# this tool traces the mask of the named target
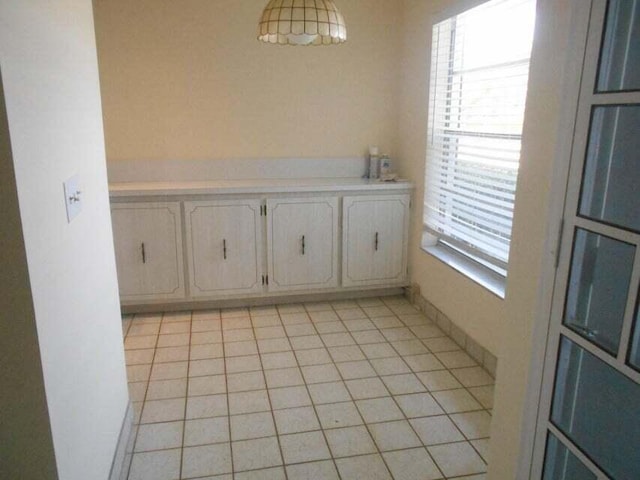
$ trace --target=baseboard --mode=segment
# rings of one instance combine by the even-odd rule
[[[127,408],[122,424],[109,476],[109,480],[126,480],[128,475],[129,465],[130,465],[133,448],[134,430],[134,418],[133,405],[129,401]]]
[[[495,379],[498,365],[497,357],[488,350],[483,347],[459,327],[453,321],[440,311],[430,302],[421,295],[418,286],[407,289],[407,296],[410,302],[413,304],[441,329],[457,344],[481,365]]]

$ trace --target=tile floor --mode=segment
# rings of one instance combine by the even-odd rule
[[[334,302],[208,311],[138,315],[123,318],[129,387],[136,414],[136,436],[128,480],[216,479],[220,480],[377,479],[415,480],[450,479],[484,480],[485,476],[494,379],[440,330],[402,297],[386,297]]]

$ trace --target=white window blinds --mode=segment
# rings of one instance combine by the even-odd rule
[[[485,262],[505,273],[508,259],[527,85],[535,19],[535,0],[494,0],[434,25],[433,32],[429,116],[429,132],[426,175],[424,220],[426,229],[440,241]]]

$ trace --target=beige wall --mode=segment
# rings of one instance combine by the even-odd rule
[[[532,58],[528,101],[523,138],[523,150],[518,182],[506,299],[501,300],[419,249],[422,221],[421,201],[424,190],[424,165],[426,146],[430,33],[432,17],[441,11],[461,4],[463,0],[447,0],[427,2],[423,0],[405,0],[404,16],[403,75],[399,125],[399,154],[401,172],[417,184],[411,251],[412,279],[420,285],[423,294],[468,334],[499,357],[490,455],[489,478],[493,480],[524,479],[522,465],[528,463],[527,452],[531,418],[524,406],[536,406],[526,402],[532,352],[544,349],[544,341],[534,337],[535,321],[543,321],[549,290],[545,280],[553,261],[553,244],[547,241],[558,227],[550,220],[559,218],[557,198],[552,206],[552,179],[567,161],[558,155],[566,152],[566,139],[570,137],[561,108],[567,73],[565,67],[573,55],[567,45],[570,34],[571,0],[538,0],[536,36]]]
[[[50,434],[55,452],[55,466],[48,465],[42,476],[22,474],[2,478],[52,478],[56,469],[59,478],[66,480],[107,479],[128,403],[128,397],[108,197],[98,71],[91,0],[59,0],[1,1],[0,5],[0,57],[17,195],[29,277],[30,293],[24,274],[24,255],[5,259],[3,249],[3,271],[12,271],[15,263],[16,284],[2,285],[3,294],[17,295],[26,306],[21,316],[2,320],[22,323],[8,330],[27,344],[28,349],[22,353],[36,374],[20,378],[3,376],[0,391],[17,389],[32,390],[36,398],[25,398],[25,408],[42,406],[42,389],[46,396]],[[84,210],[71,224],[67,224],[62,184],[74,174],[79,174]],[[24,449],[8,460],[2,456],[0,463],[30,461],[29,451]],[[5,185],[10,188],[12,177],[2,175],[3,209]],[[43,431],[44,455],[52,453],[46,444],[46,428],[39,428]],[[40,421],[45,411],[32,412],[34,421]],[[18,236],[19,224],[15,218],[11,220]],[[42,373],[37,375],[36,362]]]
[[[398,65],[398,2],[383,0],[342,0],[337,3],[349,25],[347,44],[329,47],[287,47],[262,44],[256,40],[257,22],[267,0],[94,0],[108,161],[143,159],[156,160],[315,157],[351,157],[364,155],[370,144],[378,144],[382,150],[395,153],[396,85]]]

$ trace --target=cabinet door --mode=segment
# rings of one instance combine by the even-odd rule
[[[337,264],[338,214],[338,199],[334,197],[321,198],[267,199],[269,291],[294,290],[307,290],[336,287],[338,283]]]
[[[390,195],[388,196],[374,196],[344,197],[343,202],[343,267],[342,282],[343,286],[401,284],[406,280],[409,213],[409,195]]]
[[[185,295],[183,269],[180,204],[176,202],[170,203],[131,203],[113,204],[111,210],[120,295],[122,300],[148,300],[181,298]]]
[[[185,212],[187,237],[187,255],[189,271],[189,280],[191,296],[196,297],[236,294],[262,291],[262,229],[259,200],[240,200],[236,201],[215,201],[185,202]]]

